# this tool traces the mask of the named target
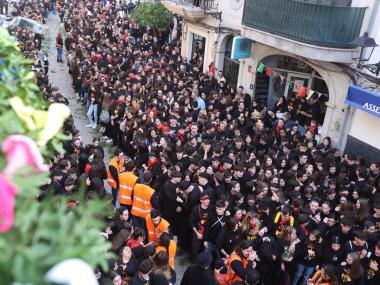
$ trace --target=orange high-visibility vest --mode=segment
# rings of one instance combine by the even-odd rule
[[[317,271],[311,279],[312,283],[315,285],[330,285],[330,283],[328,282],[323,282],[321,272],[321,270],[320,270],[318,271]]]
[[[152,196],[155,192],[155,190],[150,187],[150,186],[139,183],[135,185],[133,192],[133,198],[131,214],[137,217],[142,217],[142,218],[146,217],[146,215],[150,213],[151,209],[153,208],[150,202]]]
[[[108,185],[113,188],[116,188],[117,186],[117,180],[116,182],[114,176],[113,178],[109,170],[110,165],[111,166],[114,166],[119,174],[121,172],[124,170],[124,159],[122,159],[118,162],[117,163],[116,158],[114,158],[110,161],[108,169],[107,174]]]
[[[170,226],[169,222],[162,218],[161,219],[160,223],[156,226],[154,225],[151,217],[149,213],[145,218],[146,222],[146,226],[148,234],[148,237],[149,241],[159,242],[159,236],[164,232],[168,232],[169,226]]]
[[[246,268],[248,264],[248,259],[247,261],[244,257],[243,259],[235,252],[233,252],[230,257],[228,261],[228,272],[229,276],[228,285],[230,285],[235,281],[242,281],[242,280],[233,270],[231,266],[231,263],[236,260],[238,260],[242,262],[244,268]]]
[[[168,249],[169,252],[166,253],[168,253],[169,261],[169,265],[172,269],[176,269],[174,267],[175,262],[175,258],[177,247],[177,246],[174,240],[170,240],[169,246]],[[160,245],[156,247],[156,253],[160,252],[161,251],[166,251],[166,249],[164,246],[160,246]]]
[[[134,187],[138,178],[133,172],[124,172],[119,174],[119,185],[118,200],[120,204],[127,205],[132,205],[132,195]]]

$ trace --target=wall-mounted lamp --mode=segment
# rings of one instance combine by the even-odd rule
[[[376,64],[362,64],[370,59],[375,48],[378,46],[375,40],[375,39],[369,37],[369,36],[368,32],[365,32],[362,36],[355,38],[351,43],[352,45],[356,47],[360,47],[360,54],[359,58],[352,58],[357,61],[357,67],[360,69],[366,69],[377,76],[379,75],[380,71],[380,62]],[[365,49],[369,49],[370,51],[369,56],[368,58],[364,58],[364,53]]]

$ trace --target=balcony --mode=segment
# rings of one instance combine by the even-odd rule
[[[161,3],[170,11],[175,14],[179,15],[188,20],[196,22],[207,16],[206,11],[215,8],[215,0],[161,0]]]
[[[294,41],[321,47],[340,49],[352,49],[353,47],[350,43],[360,32],[365,12],[365,8],[324,5],[313,4],[309,1],[295,0],[245,0],[245,4],[243,18],[243,24],[246,29],[250,29],[257,30],[262,32]]]

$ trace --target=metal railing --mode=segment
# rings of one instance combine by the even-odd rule
[[[187,6],[198,7],[207,10],[209,10],[216,7],[215,4],[216,1],[214,0],[165,0],[168,1],[173,2],[179,5],[183,5]]]
[[[342,48],[352,48],[351,42],[359,35],[361,28],[365,12],[365,8],[351,7],[343,7],[320,5],[305,3],[299,1],[287,0],[245,0],[245,4],[243,18],[243,24],[251,28],[267,32],[301,42],[327,47]]]

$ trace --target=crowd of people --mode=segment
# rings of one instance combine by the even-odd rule
[[[96,271],[100,283],[105,284],[111,279],[114,284],[215,284],[226,285],[251,284],[364,285],[379,284],[380,242],[380,164],[376,161],[363,161],[358,157],[347,155],[341,156],[328,137],[319,139],[312,109],[313,101],[295,97],[288,101],[284,98],[271,109],[255,101],[243,88],[230,86],[220,71],[203,72],[202,57],[196,53],[190,60],[181,56],[179,21],[177,31],[142,27],[129,17],[136,5],[122,1],[97,1],[68,0],[58,3],[66,35],[57,35],[57,62],[67,59],[74,89],[85,106],[90,127],[98,130],[103,139],[94,138],[92,145],[83,146],[80,135],[70,120],[66,122],[64,131],[72,139],[63,145],[67,153],[57,155],[51,163],[51,188],[59,195],[70,195],[83,180],[88,198],[98,196],[107,201],[106,183],[112,190],[110,206],[115,207],[115,217],[108,220],[103,235],[110,241],[117,258],[110,261],[110,272]],[[27,32],[20,27],[13,30],[25,54],[35,60],[34,66],[41,91],[49,102],[68,102],[48,80],[45,59],[39,60],[42,36]],[[19,13],[43,22],[46,17],[40,1],[29,1],[16,6]],[[188,255],[191,262],[180,281],[176,279],[175,260],[178,255]],[[102,139],[115,146],[114,155],[106,168]]]

